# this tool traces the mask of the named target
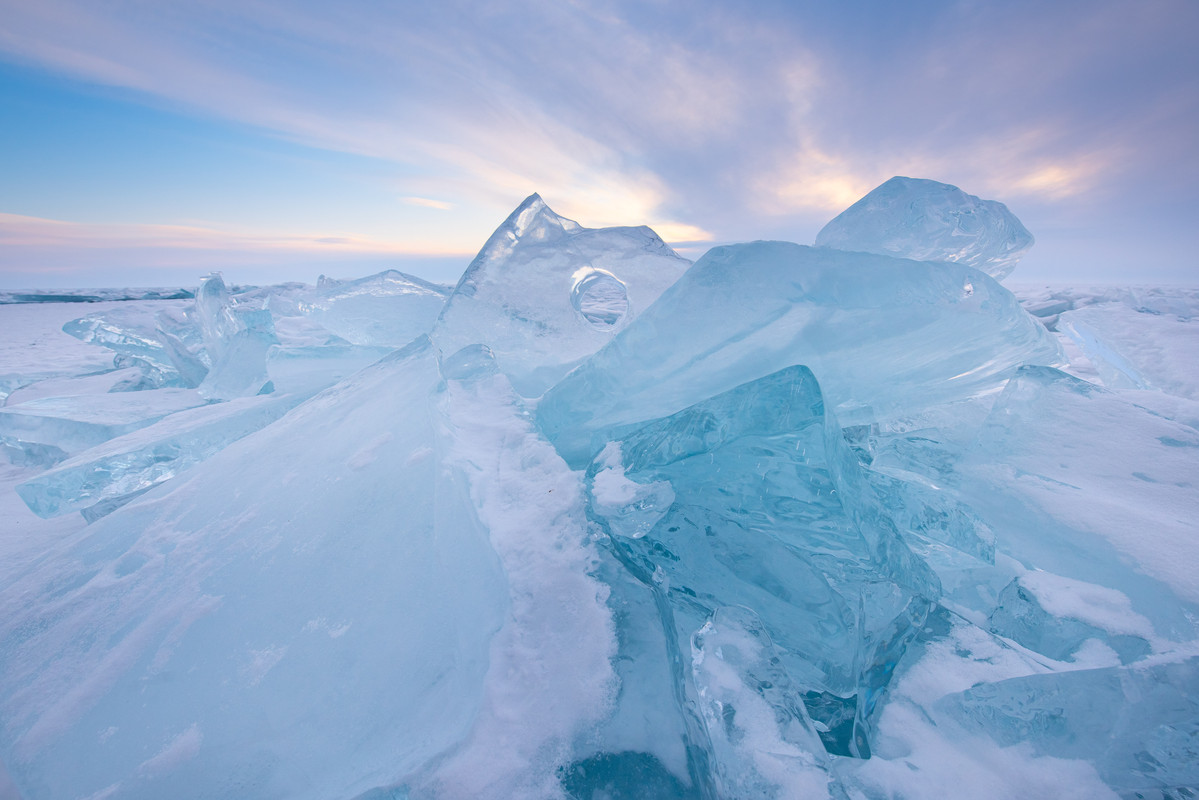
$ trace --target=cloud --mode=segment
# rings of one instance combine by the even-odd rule
[[[470,255],[472,251],[448,247],[437,241],[415,242],[388,242],[352,236],[315,233],[308,235],[239,231],[196,225],[120,224],[82,223],[0,213],[0,248],[43,248],[89,250],[143,248],[163,248],[181,251],[227,251],[245,253],[268,253],[302,255],[330,255],[451,256]]]
[[[558,211],[590,227],[649,223],[673,241],[742,240],[778,231],[798,239],[896,173],[933,178],[1061,220],[1072,213],[1104,237],[1129,204],[1165,195],[1186,201],[1199,171],[1191,150],[1199,103],[1190,78],[1199,65],[1189,34],[1199,22],[1199,4],[1178,0],[1135,6],[1116,0],[1046,4],[1020,0],[1004,6],[967,2],[935,7],[878,5],[868,14],[774,3],[745,7],[709,0],[688,4],[538,0],[493,4],[449,0],[436,4],[251,0],[164,4],[141,0],[0,0],[0,50],[6,57],[133,93],[145,103],[234,122],[292,142],[386,160],[401,177],[388,180],[389,197],[414,208],[449,211],[481,228],[536,190]],[[304,248],[360,246],[353,231],[333,231],[349,243],[306,242]],[[404,247],[445,250],[447,242],[410,242]],[[268,232],[255,247],[286,240]],[[226,219],[217,225],[227,237],[235,226]]]
[[[454,207],[451,203],[434,199],[419,197],[405,197],[400,200],[407,204],[420,207],[430,208],[438,210],[450,210]]]

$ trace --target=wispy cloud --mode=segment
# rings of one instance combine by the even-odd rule
[[[702,0],[688,5],[601,0],[591,3],[538,0],[493,5],[451,0],[435,4],[320,3],[313,0],[211,0],[182,4],[80,0],[0,0],[0,55],[81,79],[130,91],[146,103],[234,122],[292,142],[377,158],[402,167],[388,194],[414,215],[427,209],[498,222],[521,197],[537,190],[560,212],[590,226],[651,223],[669,241],[752,239],[779,230],[799,240],[890,175],[906,174],[954,182],[973,193],[1021,202],[1052,217],[1085,200],[1097,231],[1103,233],[1102,215],[1129,214],[1128,198],[1168,193],[1185,199],[1199,173],[1192,150],[1199,105],[1192,78],[1199,66],[1191,38],[1199,19],[1199,4],[1182,0],[1133,5],[1117,0],[916,6],[878,3],[866,17],[858,11]],[[460,246],[448,239],[391,243],[346,230],[298,238],[250,231],[239,242],[227,220],[204,234],[126,229],[128,241],[226,242],[236,247],[441,252]]]
[[[409,205],[446,211],[450,210],[454,207],[452,203],[434,199],[419,197],[405,197],[400,199],[405,203]]]
[[[297,255],[318,255],[463,256],[472,254],[470,250],[450,248],[437,241],[417,242],[390,242],[366,239],[357,236],[316,233],[302,236],[258,231],[249,232],[194,225],[128,224],[82,223],[0,213],[0,247],[50,247],[88,250],[110,248],[164,248],[193,251],[233,251],[245,253],[285,253]]]

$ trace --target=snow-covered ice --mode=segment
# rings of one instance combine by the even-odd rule
[[[999,285],[1032,239],[1005,207],[932,181],[895,178],[877,189],[822,230],[817,248],[775,241],[715,247],[692,266],[647,228],[583,229],[532,195],[500,226],[452,289],[397,272],[267,287],[232,287],[216,273],[191,289],[7,292],[0,303],[0,797],[39,798],[689,798],[1186,797],[1199,791],[1199,290],[1190,288]]]

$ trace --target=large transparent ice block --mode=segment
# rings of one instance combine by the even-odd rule
[[[1005,205],[968,194],[954,186],[926,179],[918,179],[896,176],[880,185],[830,222],[820,231],[815,242],[817,246],[882,254],[922,261],[945,261],[961,263],[976,268],[999,281],[1011,273],[1021,257],[1033,245],[1033,237]]]
[[[395,270],[388,270],[377,274],[349,281],[324,281],[314,289],[295,298],[299,311],[332,333],[354,345],[399,347],[428,332],[437,318],[449,293],[448,287],[431,283]]]
[[[219,273],[214,273],[203,281],[197,292],[195,313],[198,319],[210,368],[197,390],[204,396],[215,401],[251,395],[270,389],[266,362],[269,349],[279,343],[274,331],[273,317],[262,301],[235,304]]]
[[[569,460],[582,463],[604,444],[607,430],[673,413],[696,401],[797,363],[810,367],[842,425],[859,424],[998,389],[1022,363],[1058,364],[1061,350],[1045,329],[1023,310],[1012,294],[981,272],[959,264],[920,262],[778,242],[760,242],[714,248],[613,340],[544,395],[538,407],[538,422]]]
[[[834,419],[827,414],[818,384],[807,367],[791,367],[699,403],[673,415],[638,426],[608,445],[589,469],[592,514],[605,528],[612,551],[632,574],[663,597],[662,623],[684,653],[692,636],[718,608],[735,605],[751,609],[774,644],[796,690],[785,700],[805,704],[831,753],[869,755],[869,719],[907,642],[940,591],[935,576],[906,547],[861,475]]]
[[[495,354],[498,364],[521,396],[537,397],[585,357],[599,349],[648,306],[690,266],[647,227],[585,228],[554,213],[538,195],[531,195],[497,228],[463,275],[449,298],[433,333],[433,338],[446,354],[475,343],[486,344]]]

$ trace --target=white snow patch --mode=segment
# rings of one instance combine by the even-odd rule
[[[1129,634],[1149,638],[1153,636],[1153,626],[1147,618],[1133,611],[1130,599],[1118,590],[1057,575],[1039,570],[1025,572],[1019,579],[1020,584],[1033,594],[1042,608],[1056,617],[1074,619],[1115,634]]]
[[[482,707],[468,740],[429,776],[429,791],[442,798],[561,797],[555,768],[568,758],[575,735],[609,711],[617,680],[610,661],[616,654],[615,628],[606,604],[608,588],[590,575],[597,557],[588,535],[581,473],[571,471],[552,446],[537,434],[506,378],[494,374],[475,383],[448,381],[444,407],[450,446],[445,461],[466,477],[476,509],[507,574],[511,604],[507,621],[493,639]]]

